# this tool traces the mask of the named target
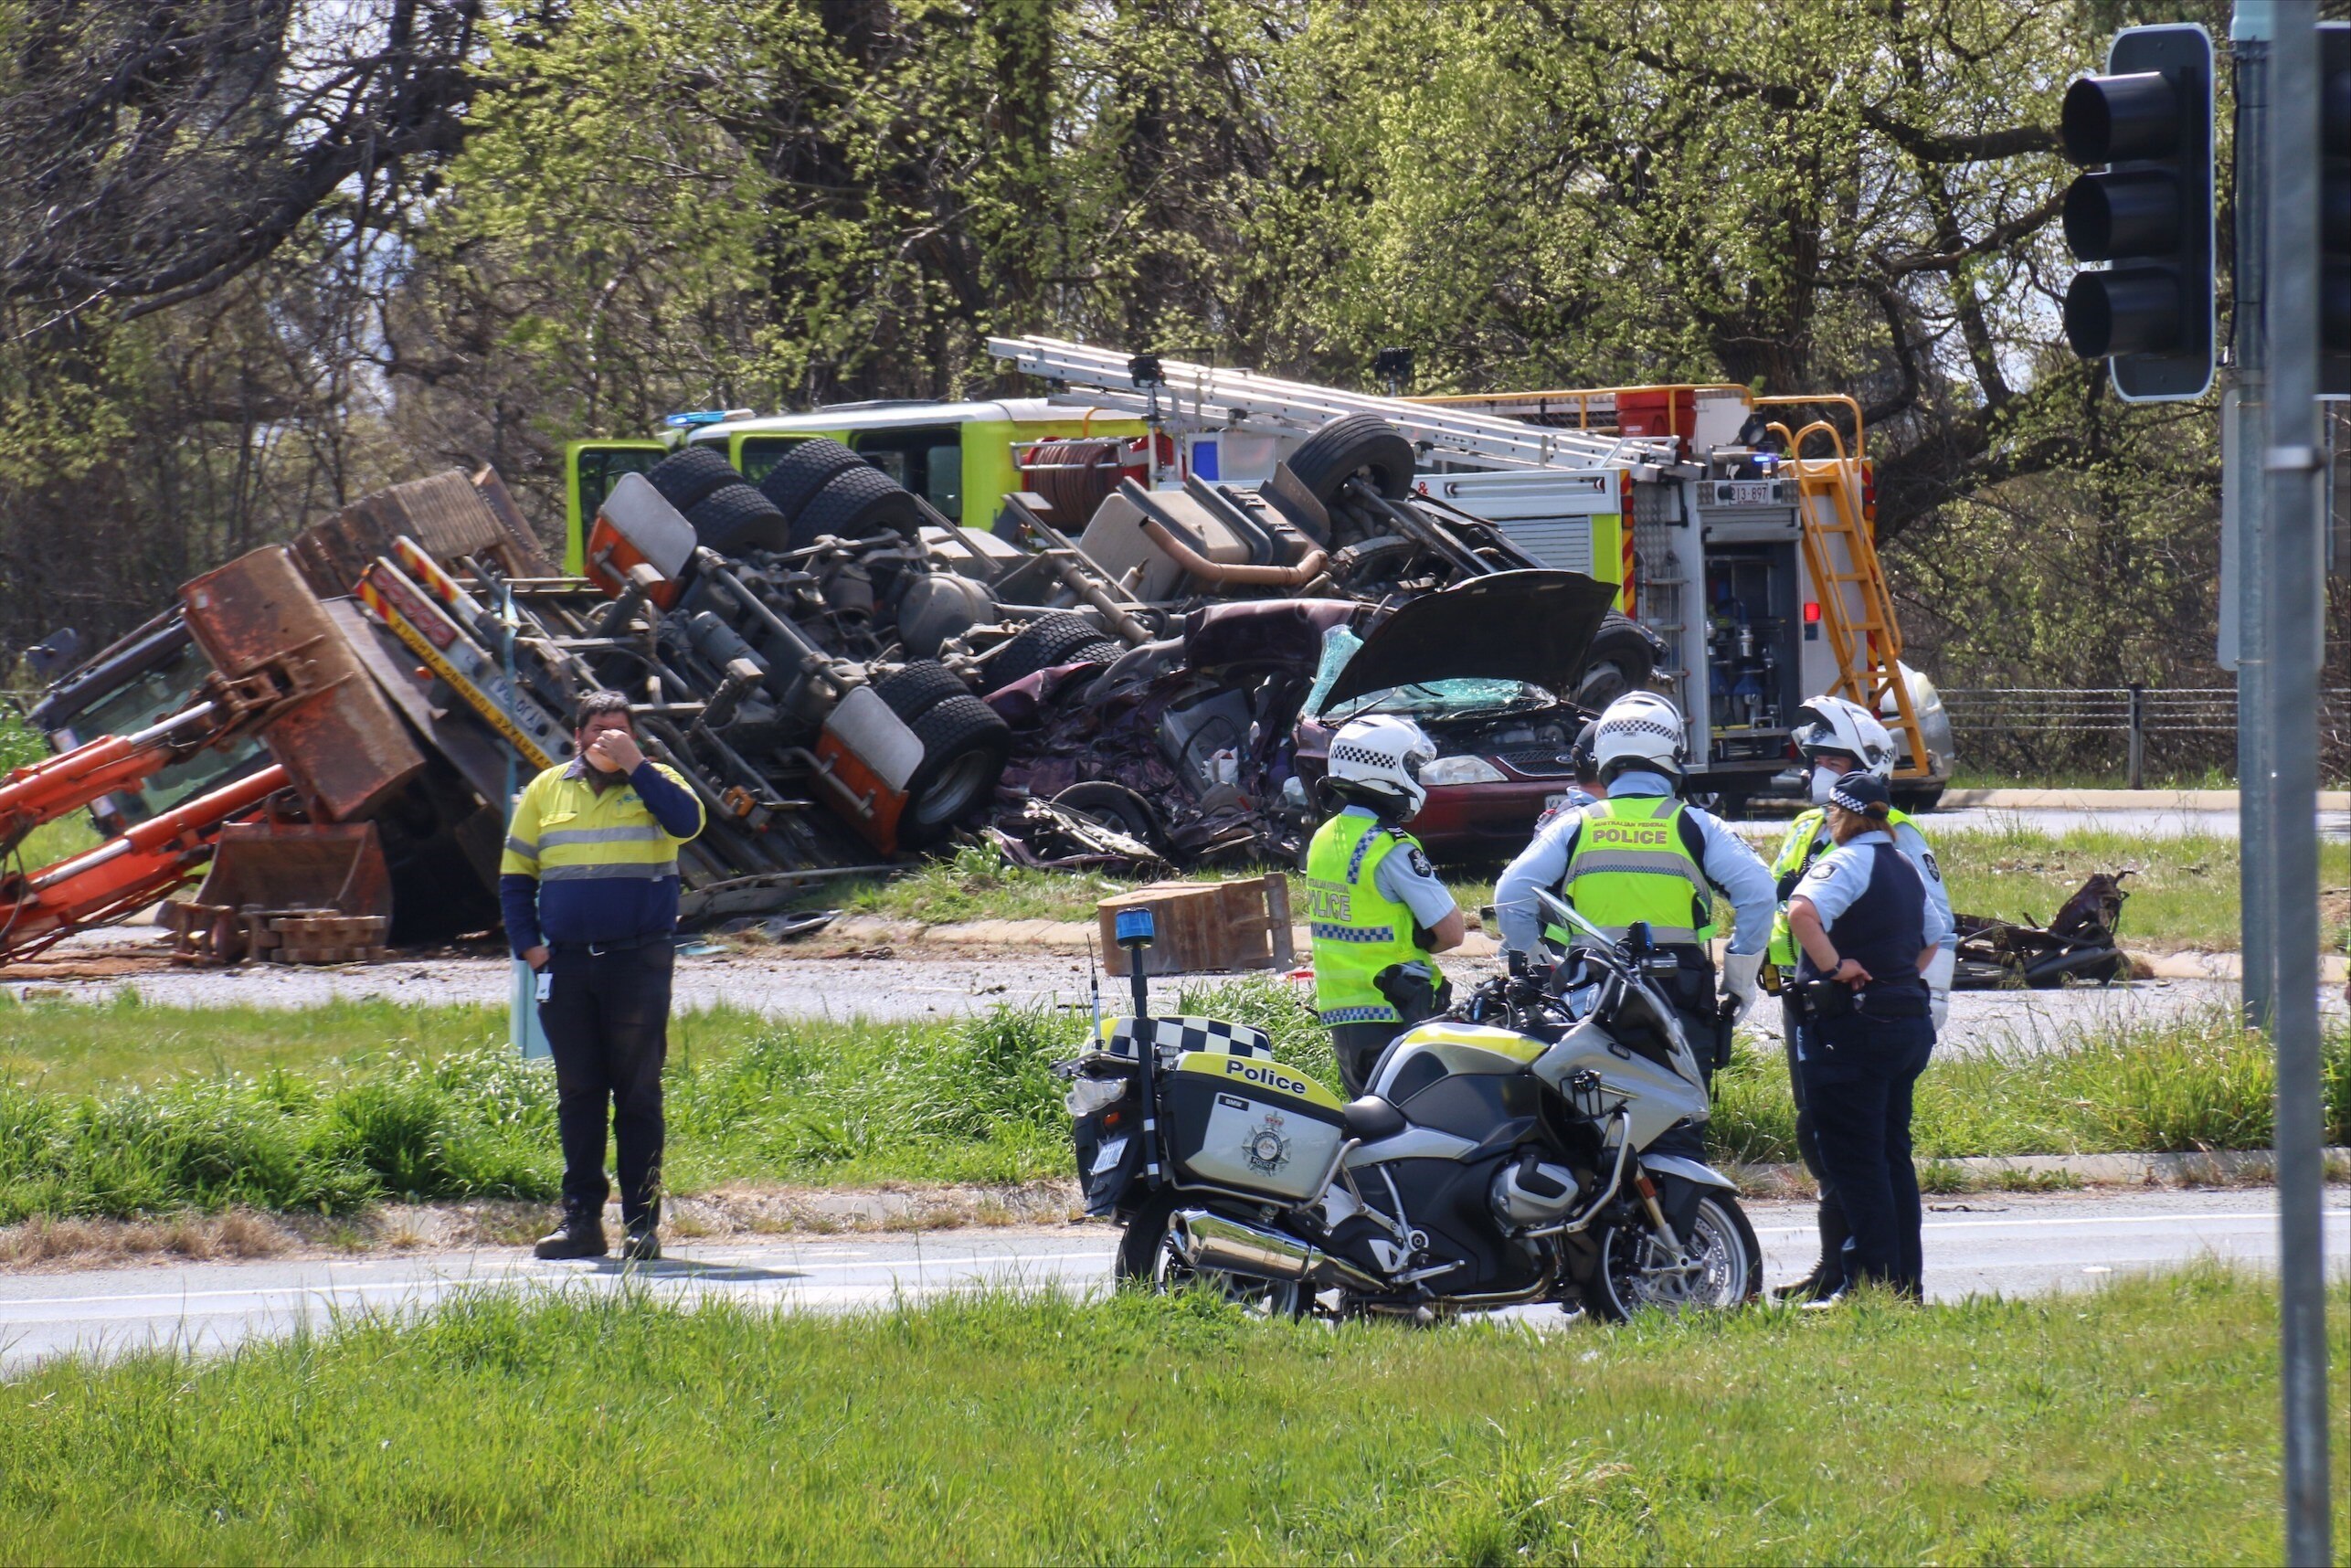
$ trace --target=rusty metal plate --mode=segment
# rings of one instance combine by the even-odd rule
[[[259,736],[319,815],[337,821],[365,817],[424,768],[426,759],[285,549],[270,546],[184,585],[181,592],[190,632],[216,670],[228,677],[269,676],[289,694],[289,706],[260,727]]]

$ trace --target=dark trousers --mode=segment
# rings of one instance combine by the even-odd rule
[[[1704,991],[1705,1005],[1695,1002],[1696,990],[1668,985],[1666,992],[1710,1093],[1716,1040],[1716,1013],[1710,969]],[[1703,1134],[1696,1124],[1682,1121],[1668,1128],[1648,1146],[1648,1152],[1688,1159],[1702,1164],[1709,1159]]]
[[[1911,1125],[1914,1083],[1927,1065],[1934,1039],[1928,1018],[1877,1018],[1857,1013],[1805,1026],[1798,1068],[1827,1177],[1841,1202],[1850,1234],[1844,1246],[1848,1281],[1884,1283],[1914,1298],[1922,1294],[1922,1203],[1912,1156]]]
[[[1377,1022],[1331,1025],[1332,1045],[1347,1098],[1352,1099],[1368,1093],[1373,1072],[1387,1046],[1410,1025],[1400,1022]]]
[[[660,1179],[664,1137],[662,1081],[674,958],[672,943],[664,938],[636,947],[597,952],[580,945],[551,948],[551,990],[539,1012],[555,1064],[558,1093],[558,1128],[566,1168],[562,1188],[565,1203],[599,1213],[609,1192],[604,1163],[609,1117],[618,1148],[618,1169],[623,1221],[631,1225],[658,1224]]]
[[[1843,1281],[1843,1247],[1849,1232],[1837,1192],[1820,1158],[1816,1128],[1808,1106],[1798,1058],[1799,1012],[1792,991],[1782,993],[1781,1002],[1785,1059],[1795,1112],[1795,1138],[1801,1162],[1816,1182],[1818,1194],[1817,1223],[1821,1246],[1821,1287],[1833,1292]]]

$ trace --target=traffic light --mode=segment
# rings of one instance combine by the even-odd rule
[[[2213,166],[2214,54],[2209,36],[2200,25],[2187,24],[2126,28],[2112,43],[2106,75],[2076,79],[2062,101],[2060,124],[2064,155],[2077,165],[2105,168],[2076,177],[2063,198],[2063,231],[2077,260],[2107,265],[2073,276],[2062,315],[2070,344],[2084,359],[2108,359],[2116,390],[2130,401],[2191,400],[2209,388],[2214,363],[2215,264]]]
[[[2351,23],[2325,23],[2319,25],[2321,128],[2319,154],[2320,230],[2320,341],[2318,389],[2321,396],[2351,397]]]

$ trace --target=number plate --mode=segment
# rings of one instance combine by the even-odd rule
[[[1734,481],[1721,483],[1718,487],[1718,499],[1722,503],[1735,505],[1765,505],[1773,503],[1774,485],[1772,481]]]
[[[1546,794],[1543,801],[1544,809],[1548,811],[1563,810],[1569,805],[1569,797],[1563,793]]]

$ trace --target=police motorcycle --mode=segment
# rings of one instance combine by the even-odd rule
[[[1676,959],[1651,950],[1645,927],[1615,943],[1560,900],[1541,895],[1552,920],[1590,938],[1545,971],[1519,959],[1449,1011],[1404,1033],[1382,1057],[1369,1095],[1345,1105],[1324,1086],[1275,1061],[1263,1032],[1211,1019],[1150,1016],[1137,933],[1149,943],[1147,911],[1121,912],[1119,935],[1133,955],[1134,1013],[1102,1020],[1085,1051],[1062,1066],[1087,1213],[1123,1225],[1117,1276],[1157,1290],[1204,1286],[1271,1316],[1393,1314],[1425,1322],[1463,1312],[1548,1302],[1618,1321],[1645,1308],[1678,1312],[1734,1308],[1757,1295],[1763,1269],[1760,1248],[1730,1181],[1700,1161],[1664,1150],[1709,1116],[1705,1081],[1665,993]]]

